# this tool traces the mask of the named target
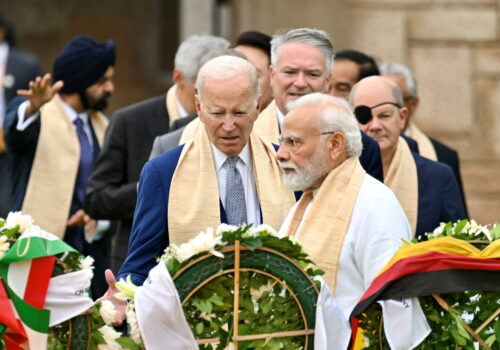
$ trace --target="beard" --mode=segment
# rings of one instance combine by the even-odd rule
[[[285,173],[281,177],[286,188],[293,191],[303,191],[313,187],[318,181],[318,180],[326,175],[328,171],[323,161],[325,152],[322,146],[319,151],[315,154],[305,166],[301,167],[289,162],[280,162],[280,167],[283,169],[293,169],[295,172]]]
[[[84,110],[87,110],[102,111],[106,109],[108,104],[108,100],[111,95],[110,93],[105,93],[101,96],[97,98],[88,94],[87,91],[81,91],[79,93]]]

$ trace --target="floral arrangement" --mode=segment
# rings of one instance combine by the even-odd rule
[[[94,259],[90,256],[86,257],[59,240],[51,234],[44,231],[38,226],[33,224],[33,219],[28,215],[24,215],[20,212],[10,212],[6,219],[0,219],[0,267],[4,270],[8,270],[12,261],[7,259],[14,248],[17,255],[52,256],[47,252],[35,251],[35,244],[30,244],[30,240],[37,238],[43,240],[47,250],[58,249],[59,253],[55,255],[55,263],[53,267],[51,278],[79,271],[88,270],[91,279]],[[71,343],[81,345],[77,348],[106,350],[121,349],[139,349],[138,345],[120,333],[115,331],[111,325],[114,320],[115,309],[106,301],[94,304],[88,296],[88,305],[92,305],[88,310],[77,316],[48,328],[47,337],[47,348],[55,350],[67,349]],[[6,348],[4,333],[9,323],[8,310],[2,310],[0,317],[0,348]],[[8,289],[7,278],[0,276],[0,288],[3,292]],[[24,325],[25,321],[21,315],[20,320]]]
[[[432,332],[416,349],[422,350],[443,349],[478,349],[479,347],[487,349],[500,349],[500,292],[472,291],[420,297],[418,298]],[[496,240],[500,239],[500,223],[492,227],[480,225],[474,220],[462,220],[457,222],[442,223],[432,232],[426,234],[429,240],[445,237],[451,237],[469,242],[479,249],[483,249]],[[364,331],[366,349],[389,349],[385,336],[381,330],[381,321],[382,313],[379,304],[373,304],[362,316],[360,320],[360,326]],[[420,243],[415,239],[410,242],[404,242],[404,245]]]
[[[250,251],[263,247],[273,249],[287,256],[304,269],[310,278],[322,275],[323,271],[316,269],[300,244],[289,238],[279,238],[271,227],[264,225],[254,228],[248,225],[239,227],[223,224],[214,229],[209,228],[189,241],[180,245],[173,244],[166,248],[159,261],[164,263],[170,275],[174,277],[187,266],[206,254],[211,254],[219,259],[224,259],[224,247],[234,246],[236,241]],[[242,271],[240,275],[239,304],[239,335],[255,334],[302,329],[304,327],[303,320],[296,315],[301,313],[285,283],[280,283],[268,276],[251,271]],[[216,345],[207,343],[199,345],[201,349],[224,349],[231,342],[232,330],[228,325],[232,323],[234,300],[234,273],[227,273],[215,278],[206,284],[183,303],[184,314],[193,334],[199,339],[218,338],[220,342]],[[304,336],[287,337],[239,341],[238,348],[243,349],[253,348],[258,349],[295,349],[304,348]],[[136,343],[141,343],[135,315],[134,298],[136,287],[130,279],[118,281],[117,286],[121,293],[114,296],[128,301],[126,312],[128,322],[132,327],[131,337]],[[320,282],[315,281],[316,288],[320,288]]]

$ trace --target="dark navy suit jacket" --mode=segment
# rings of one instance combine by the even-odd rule
[[[138,194],[129,244],[128,254],[117,277],[125,278],[130,274],[135,284],[141,285],[146,278],[150,269],[156,265],[156,258],[161,256],[165,248],[169,245],[168,228],[168,206],[171,181],[184,145],[181,145],[170,150],[147,162],[144,167],[140,177]],[[227,223],[226,215],[221,204],[221,222]]]
[[[165,248],[169,245],[168,228],[168,204],[171,181],[184,145],[180,145],[154,158],[145,164],[140,177],[138,196],[134,216],[127,257],[120,270],[117,278],[125,278],[130,274],[135,284],[142,284],[149,272],[156,264],[156,258],[161,256]],[[227,223],[227,217],[221,201],[219,201],[221,223]],[[296,201],[300,198],[301,192],[295,192]],[[277,145],[272,145],[277,149]]]
[[[413,157],[416,163],[418,180],[418,214],[417,221],[416,236],[425,239],[424,233],[433,231],[441,222],[456,221],[466,218],[463,202],[455,176],[451,167],[443,163],[433,161],[412,152]]]
[[[380,148],[377,142],[361,131],[363,149],[361,155],[359,159],[362,166],[366,172],[378,180],[382,182],[384,181],[383,176],[383,169],[381,159],[381,155]]]

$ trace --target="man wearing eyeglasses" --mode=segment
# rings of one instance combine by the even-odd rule
[[[290,111],[285,118],[277,157],[284,172],[283,183],[292,190],[305,192],[285,220],[279,232],[281,236],[294,236],[316,260],[319,268],[325,271],[324,280],[329,287],[344,317],[332,323],[328,330],[335,342],[324,344],[324,348],[346,349],[349,342],[350,329],[347,321],[355,305],[378,272],[382,269],[399,247],[402,239],[411,239],[410,228],[402,208],[394,194],[384,185],[365,172],[359,162],[362,144],[357,122],[345,101],[325,94],[313,93],[299,99],[291,105]],[[424,322],[412,322],[414,315],[420,315],[420,320],[424,319],[416,300],[408,300],[406,309],[401,301],[391,301],[383,305],[385,317],[398,317],[398,324],[405,325],[396,330],[387,330],[391,349],[412,349],[422,338],[411,336],[400,336],[401,328],[406,327],[409,333],[425,335],[429,329]]]
[[[384,77],[372,76],[362,80],[353,87],[349,100],[355,109],[355,114],[361,129],[378,142],[381,149],[385,184],[393,190],[403,207],[410,223],[414,235],[419,238],[425,239],[424,233],[431,232],[442,222],[463,220],[466,216],[458,185],[452,170],[448,165],[430,160],[410,151],[408,145],[400,135],[404,127],[408,114],[408,110],[402,106],[403,100],[399,87],[392,81]]]

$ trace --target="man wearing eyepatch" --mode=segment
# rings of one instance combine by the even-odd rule
[[[350,101],[355,109],[355,114],[361,129],[378,142],[381,149],[385,184],[391,188],[400,202],[407,216],[415,236],[425,239],[424,233],[430,232],[442,222],[461,220],[466,217],[464,208],[458,185],[452,170],[448,165],[426,159],[411,151],[405,141],[400,135],[404,127],[408,114],[408,110],[402,106],[403,101],[401,92],[398,86],[387,78],[378,76],[372,76],[362,80],[354,86],[350,96]]]

